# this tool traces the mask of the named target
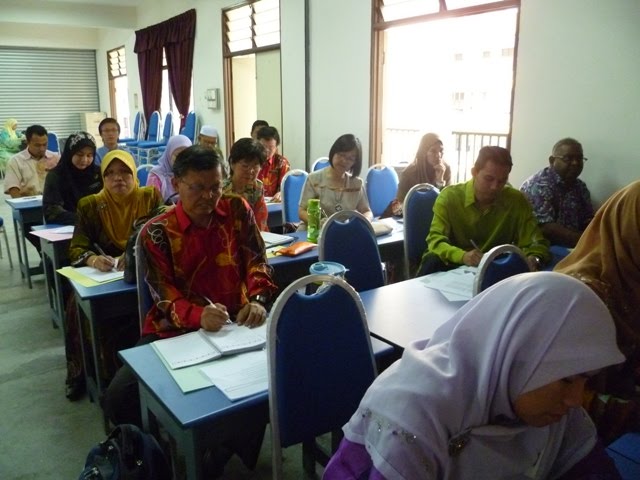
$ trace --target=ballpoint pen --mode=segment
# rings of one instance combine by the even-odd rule
[[[472,239],[470,239],[470,242],[471,244],[476,250],[481,251],[481,250],[474,240]]]
[[[203,295],[202,296],[209,304],[211,306],[218,308],[209,298]],[[233,323],[228,314],[228,312],[224,312],[227,313],[227,318],[225,324],[231,324]]]
[[[106,254],[100,246],[96,243],[93,244],[97,251],[98,251],[99,255],[106,257],[107,259],[111,258],[110,256]],[[114,263],[112,268],[117,268],[117,259]]]

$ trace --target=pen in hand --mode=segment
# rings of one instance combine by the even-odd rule
[[[479,251],[481,251],[481,250],[474,240],[472,239],[470,239],[470,242],[471,244],[474,248],[475,249]]]
[[[207,301],[209,305],[219,310],[221,309],[213,303],[209,298],[203,295],[203,298]],[[226,319],[225,324],[231,324],[233,323],[230,318],[228,312],[225,311],[224,313],[225,313],[227,318]]]
[[[96,243],[93,244],[100,256],[105,257],[112,264],[112,268],[117,268],[117,261],[110,256],[106,254],[100,246]]]

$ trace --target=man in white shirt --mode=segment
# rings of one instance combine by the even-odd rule
[[[13,156],[8,162],[4,184],[5,193],[14,198],[43,194],[44,182],[47,172],[56,166],[60,158],[59,154],[47,150],[48,138],[46,129],[40,125],[32,125],[26,129],[27,148]]]

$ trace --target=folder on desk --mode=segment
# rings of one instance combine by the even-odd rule
[[[265,346],[265,338],[248,327],[235,324],[224,325],[218,332],[209,332],[202,329],[174,337],[153,341],[154,348],[172,369],[177,369],[204,362],[224,356],[259,349]]]
[[[293,242],[295,238],[290,236],[277,234],[274,233],[261,231],[261,235],[265,243],[266,248],[273,247],[273,246],[285,244]]]
[[[73,280],[86,287],[91,287],[100,285],[104,283],[115,281],[123,278],[125,272],[113,270],[108,272],[102,272],[94,268],[86,266],[84,267],[72,267],[68,266],[57,270],[57,272],[64,276]]]

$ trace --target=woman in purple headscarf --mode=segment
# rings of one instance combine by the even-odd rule
[[[158,165],[151,169],[148,176],[146,186],[154,186],[159,190],[165,202],[176,194],[171,182],[173,175],[172,167],[177,155],[188,147],[192,145],[191,139],[183,135],[174,135],[167,141],[166,149],[158,161]]]
[[[598,478],[619,478],[613,464],[597,441],[595,427],[580,405],[585,382],[596,370],[625,360],[616,345],[615,328],[607,308],[591,290],[573,278],[548,271],[514,276],[487,290],[473,299],[437,330],[430,341],[417,341],[407,348],[402,358],[378,377],[366,393],[357,411],[344,428],[345,439],[325,470],[325,479],[391,479],[582,478],[582,473],[601,474]]]

